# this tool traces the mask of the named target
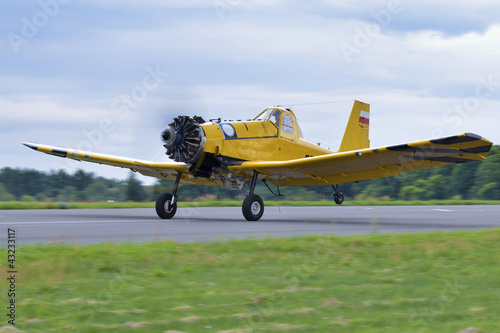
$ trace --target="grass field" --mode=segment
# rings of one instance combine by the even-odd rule
[[[17,250],[17,329],[27,332],[326,332],[426,332],[455,333],[471,327],[477,328],[477,332],[500,332],[500,230],[466,232],[357,236],[347,237],[325,236],[312,237],[252,239],[203,243],[179,243],[164,241],[140,244],[58,245],[26,245]],[[1,284],[3,298],[7,280]]]
[[[104,202],[82,203],[64,202],[28,202],[13,201],[9,202],[0,202],[0,209],[70,209],[105,208],[154,208],[155,202],[114,202],[110,203]],[[388,201],[366,200],[345,201],[342,206],[391,206],[414,205],[500,205],[500,201],[476,200],[440,200],[418,201]],[[218,201],[179,202],[179,207],[240,207],[243,201],[235,200],[223,200]],[[336,204],[332,201],[265,201],[266,206],[333,206]]]

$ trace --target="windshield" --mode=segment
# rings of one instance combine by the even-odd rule
[[[262,113],[254,119],[255,120],[259,120],[263,121],[268,120],[268,119],[270,115],[273,111],[275,109],[270,108],[265,110]]]
[[[280,123],[281,113],[278,109],[274,109],[274,110],[271,115],[269,120],[275,124],[278,128],[280,127]]]
[[[279,109],[271,108],[267,108],[269,109],[264,110],[261,114],[254,119],[255,120],[265,121],[269,121],[273,122],[279,129],[280,124],[281,112]]]

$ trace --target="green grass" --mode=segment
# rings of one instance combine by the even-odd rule
[[[500,332],[500,264],[500,230],[469,232],[355,236],[351,237],[319,236],[236,240],[205,243],[179,243],[164,241],[141,244],[57,245],[29,245],[18,248],[18,319],[16,328],[28,332],[271,332],[385,332],[427,332],[454,333],[473,326],[484,332]]]
[[[115,202],[111,203],[103,202],[84,203],[64,202],[29,202],[12,201],[8,202],[0,202],[0,209],[79,209],[122,208],[154,208],[155,202]],[[344,201],[343,206],[392,206],[415,205],[500,205],[500,201],[486,200],[440,200],[418,201],[389,201],[367,200]],[[242,204],[242,200],[223,200],[217,201],[179,202],[179,207],[240,207]],[[265,201],[265,206],[335,206],[334,201]]]

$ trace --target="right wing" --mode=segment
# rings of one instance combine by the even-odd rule
[[[202,178],[195,178],[190,175],[189,168],[186,164],[173,162],[156,162],[129,158],[112,155],[89,152],[65,148],[55,147],[46,145],[23,142],[23,145],[37,151],[56,156],[75,160],[95,163],[130,169],[135,172],[138,172],[144,175],[162,179],[175,180],[178,172],[182,172],[182,180],[188,182],[199,185],[221,185],[221,183]]]
[[[254,171],[260,172],[262,178],[278,186],[332,185],[385,177],[394,176],[404,172],[467,162],[484,160],[492,147],[492,142],[475,134],[467,133],[438,139],[427,140],[405,144],[335,153],[319,156],[286,161],[249,161],[229,168],[235,175],[251,177]]]

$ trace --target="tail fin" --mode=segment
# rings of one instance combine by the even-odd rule
[[[355,101],[352,110],[346,129],[339,151],[342,152],[362,149],[370,147],[369,134],[370,105],[359,101]]]

